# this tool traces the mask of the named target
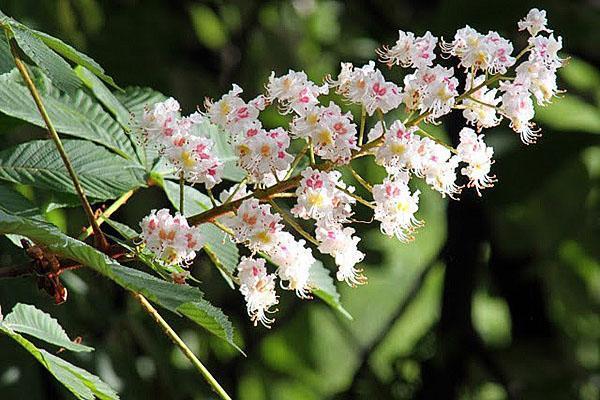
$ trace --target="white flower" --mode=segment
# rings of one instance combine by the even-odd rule
[[[303,71],[297,72],[290,70],[287,74],[280,77],[276,77],[273,71],[267,84],[268,100],[271,101],[278,100],[282,111],[286,113],[292,110],[300,114],[303,109],[318,103],[318,96],[328,93],[328,86],[324,85],[319,87],[308,79],[307,75]]]
[[[385,113],[398,107],[402,101],[402,97],[401,88],[391,82],[387,82],[380,71],[376,69],[373,60],[367,64],[360,68],[355,68],[349,73],[347,65],[342,64],[342,71],[337,81],[330,81],[329,83],[332,87],[336,87],[336,92],[344,96],[352,103],[362,104],[365,108],[368,115],[373,115],[377,109]]]
[[[535,143],[540,136],[535,129],[535,124],[531,121],[535,113],[533,105],[529,92],[529,82],[516,81],[512,82],[501,82],[500,88],[504,93],[502,97],[501,109],[503,114],[511,121],[510,126],[515,132],[519,133],[522,142],[528,145]]]
[[[411,168],[411,162],[419,142],[420,138],[413,133],[418,129],[415,127],[406,128],[401,121],[395,121],[385,132],[383,141],[376,152],[375,159],[378,164],[384,166],[389,174],[394,174]],[[381,135],[384,129],[382,123],[379,121],[369,133],[369,139],[374,140]]]
[[[456,184],[457,175],[455,171],[460,160],[458,157],[452,155],[451,151],[443,146],[426,137],[422,138],[417,152],[418,156],[415,159],[413,169],[418,176],[424,176],[427,183],[435,190],[441,193],[443,198],[447,195],[454,200],[460,192],[462,188]]]
[[[247,103],[239,96],[243,91],[239,86],[234,84],[231,90],[217,101],[213,102],[208,99],[205,102],[206,114],[212,123],[218,125],[226,131],[234,141],[239,138],[240,132],[244,131],[257,120],[260,111],[264,109],[267,103],[264,97],[260,96]]]
[[[162,102],[156,103],[151,107],[145,107],[141,122],[141,129],[147,141],[152,145],[160,149],[164,141],[171,137],[178,132],[179,113],[180,107],[179,103],[174,98],[169,98]]]
[[[414,215],[418,209],[419,194],[418,190],[411,194],[408,185],[408,173],[402,173],[393,178],[388,177],[384,179],[383,184],[373,185],[373,196],[376,205],[374,219],[381,222],[381,231],[386,235],[391,236],[395,236],[403,242],[407,242],[413,239],[412,234],[416,228],[422,225],[422,222],[417,220]]]
[[[483,128],[489,128],[498,125],[502,119],[498,115],[495,107],[500,103],[501,99],[496,97],[498,89],[489,89],[486,85],[482,87],[465,98],[461,105],[465,107],[462,114],[468,123],[476,127],[479,132]],[[478,88],[485,80],[485,76],[481,75],[473,80],[473,86]],[[468,92],[471,88],[471,75],[467,75],[467,81],[465,89]]]
[[[277,273],[281,280],[280,285],[287,290],[294,290],[299,298],[309,298],[311,289],[309,280],[310,276],[310,268],[316,261],[312,254],[311,250],[305,246],[305,241],[301,240],[297,241],[292,235],[283,231],[278,233],[277,238],[277,245],[268,252],[274,264],[278,265]]]
[[[343,227],[339,224],[318,224],[316,231],[316,238],[320,243],[318,249],[323,254],[328,254],[334,257],[338,270],[336,276],[339,281],[345,281],[351,286],[359,285],[366,283],[366,277],[361,274],[362,270],[356,269],[355,265],[361,262],[364,258],[364,253],[360,252],[357,247],[360,238],[353,236],[355,229],[348,227]]]
[[[253,252],[260,251],[270,252],[278,243],[278,235],[281,231],[283,227],[280,215],[271,213],[271,207],[267,204],[260,204],[258,199],[253,198],[242,201],[234,217],[222,217],[221,219],[225,225],[231,229],[233,233],[233,237],[236,242],[244,244]]]
[[[156,258],[166,266],[175,265],[187,266],[196,256],[196,251],[202,248],[204,240],[200,232],[199,227],[190,227],[185,218],[178,213],[172,217],[168,209],[162,209],[158,211],[154,210],[139,223],[142,230],[140,237],[143,243],[149,251],[153,253]]]
[[[330,160],[338,164],[345,164],[350,160],[353,150],[358,150],[356,132],[356,126],[352,121],[352,115],[350,112],[343,114],[339,106],[332,102],[327,107],[315,106],[308,108],[304,114],[295,118],[292,124],[291,129],[292,134],[296,137],[310,137],[314,146],[315,154],[326,160]]]
[[[413,67],[418,68],[426,66],[431,66],[436,57],[434,50],[438,40],[428,31],[424,36],[416,38],[412,32],[405,32],[399,29],[399,37],[394,46],[390,48],[384,47],[376,52],[380,57],[380,61],[385,63],[390,67],[394,65],[400,65],[404,67]]]
[[[558,92],[556,70],[546,67],[541,61],[525,61],[516,68],[517,82],[524,82],[529,84],[529,91],[535,96],[537,104],[544,105],[550,102],[553,96],[555,96]]]
[[[519,31],[527,30],[531,36],[536,36],[540,32],[544,31],[550,33],[553,31],[549,29],[548,30],[547,25],[546,10],[539,10],[536,8],[532,8],[528,13],[526,17],[518,22]]]
[[[201,137],[190,134],[185,135],[178,135],[171,137],[169,142],[166,142],[163,152],[167,158],[177,169],[176,174],[182,173],[186,181],[194,183],[201,183],[205,184],[207,188],[211,188],[222,180],[223,163],[214,156],[214,144],[212,140],[206,137]]]
[[[458,64],[466,69],[472,68],[487,71],[493,74],[506,72],[507,68],[513,65],[516,59],[511,56],[513,49],[512,44],[507,40],[501,37],[497,32],[491,31],[486,35],[483,35],[467,25],[463,28],[457,31],[452,42],[448,43],[442,43],[441,47],[443,51],[459,58],[461,62]]]
[[[278,128],[267,131],[263,129],[250,128],[246,131],[244,139],[239,141],[234,147],[239,158],[238,161],[239,166],[248,172],[252,181],[259,183],[264,183],[265,177],[281,171],[286,171],[290,166],[293,157],[287,151],[290,144],[290,138],[287,132],[282,128]]]
[[[428,69],[430,75],[428,78],[433,80],[427,83],[427,77],[424,77],[425,83],[421,89],[421,112],[428,112],[432,113],[426,119],[432,123],[437,118],[450,112],[455,103],[455,99],[458,94],[457,88],[458,84],[458,80],[453,77],[455,71],[451,68],[446,68],[436,65],[435,67]]]
[[[555,38],[553,34],[548,37],[538,36],[529,38],[529,42],[530,46],[533,46],[529,58],[530,61],[537,61],[543,63],[547,68],[554,69],[561,67],[564,60],[558,57],[558,53],[562,48],[562,37]]]
[[[337,171],[326,172],[315,170],[310,167],[302,172],[302,179],[296,191],[297,204],[290,210],[297,218],[321,220],[329,222],[345,222],[352,214],[351,205],[355,203],[355,199],[342,192],[338,187],[344,188],[350,192],[354,191],[354,187],[347,187],[341,180],[341,173]]]
[[[461,169],[461,173],[469,178],[468,187],[474,187],[480,197],[481,195],[481,190],[487,188],[493,187],[494,183],[497,181],[494,175],[490,175],[491,166],[493,162],[493,148],[486,145],[483,140],[483,135],[477,135],[471,128],[464,128],[459,132],[460,142],[457,148],[458,155],[462,161],[469,165]]]
[[[246,303],[248,313],[255,326],[260,322],[268,329],[270,324],[274,322],[274,319],[267,317],[267,314],[275,312],[272,307],[278,304],[278,298],[275,291],[275,275],[267,273],[264,259],[256,259],[243,256],[238,266],[238,277],[240,281],[240,291],[244,296]]]

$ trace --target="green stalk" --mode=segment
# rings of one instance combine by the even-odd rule
[[[288,215],[286,211],[279,207],[274,200],[269,200],[269,204],[281,215],[284,221],[294,229],[302,236],[310,242],[319,247],[319,242],[309,233],[305,230],[292,218]]]
[[[184,212],[184,197],[185,181],[183,172],[180,173],[179,186],[180,192],[179,207],[179,211],[181,215],[185,215]]]
[[[212,375],[210,372],[194,354],[191,350],[166,321],[162,317],[158,312],[148,301],[145,297],[138,293],[132,292],[133,297],[139,302],[142,307],[154,320],[162,329],[164,333],[182,352],[201,374],[216,394],[218,394],[221,399],[227,400],[231,400],[231,398]]]
[[[109,206],[96,220],[99,226],[108,219],[115,212],[128,201],[135,191],[135,189],[127,192],[122,195]],[[93,232],[91,225],[79,236],[79,240],[83,241],[89,237]]]
[[[25,63],[21,60],[18,47],[14,39],[9,39],[12,54],[14,58],[15,64],[30,92],[49,133],[56,146],[60,156],[68,172],[75,189],[79,197],[93,232],[97,247],[103,250],[108,249],[109,245],[103,233],[100,228],[90,204],[85,194],[85,192],[73,167],[55,128],[46,110],[40,95],[36,87],[31,78]]]
[[[366,120],[366,109],[364,105],[363,104],[361,111],[361,117],[359,134],[358,141],[358,146],[362,146],[365,128]]]

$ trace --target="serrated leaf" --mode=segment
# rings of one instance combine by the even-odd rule
[[[103,400],[118,400],[119,396],[112,388],[96,376],[42,349],[37,348],[34,344],[15,331],[5,322],[0,322],[0,331],[12,338],[31,354],[45,368],[78,399],[89,400],[94,400],[96,397]]]
[[[15,215],[27,217],[41,217],[40,213],[36,206],[20,193],[5,184],[0,184],[0,209]]]
[[[73,92],[81,86],[81,82],[69,64],[37,37],[26,27],[18,23],[11,23],[10,28],[14,34],[14,37],[20,49],[39,67],[43,70],[57,87],[67,92]]]
[[[77,64],[86,68],[105,82],[117,89],[121,89],[115,84],[114,79],[107,75],[106,76],[104,69],[94,60],[90,57],[76,50],[76,49],[57,38],[40,31],[31,30],[31,32],[41,40],[49,47],[64,57]]]
[[[29,238],[37,244],[45,246],[50,251],[64,258],[78,262],[91,268],[97,272],[112,280],[124,288],[142,294],[151,301],[171,311],[185,316],[225,340],[233,346],[238,348],[233,341],[233,330],[230,320],[217,308],[211,308],[208,313],[202,293],[198,288],[186,285],[179,285],[159,279],[142,271],[126,267],[90,246],[80,241],[63,234],[53,225],[41,221],[29,219],[12,215],[0,210],[0,234],[18,233]],[[221,326],[217,330],[215,324]]]
[[[106,218],[105,222],[116,231],[120,235],[127,240],[132,240],[137,237],[139,237],[139,233],[132,228],[125,224]]]
[[[314,294],[334,309],[338,311],[347,318],[351,320],[353,319],[349,312],[343,307],[340,301],[340,296],[328,269],[325,268],[322,262],[317,260],[310,268],[309,284],[313,287],[312,293]]]
[[[79,140],[64,140],[63,144],[66,151],[86,193],[90,198],[100,200],[113,199],[130,190],[145,185],[143,168],[139,164],[124,159],[93,143]],[[0,179],[15,183],[30,185],[36,187],[74,194],[76,193],[67,170],[62,161],[53,142],[49,140],[27,142],[6,150],[0,151]]]
[[[33,306],[19,303],[13,308],[12,312],[5,317],[3,324],[16,332],[27,334],[44,341],[66,349],[77,352],[86,352],[93,351],[93,348],[72,342],[67,335],[56,319]]]
[[[60,133],[92,141],[108,148],[127,158],[135,156],[135,150],[129,137],[118,123],[95,100],[82,90],[77,90],[70,94],[62,93],[37,69],[31,68],[35,83],[50,118],[56,130]],[[45,128],[45,124],[28,90],[24,85],[17,70],[0,76],[0,111],[8,115]]]
[[[236,244],[231,241],[227,234],[212,224],[203,224],[200,228],[206,242],[204,247],[212,261],[216,264],[225,280],[226,280],[231,287],[233,284],[228,274],[232,274],[235,270],[239,261],[239,250]],[[187,217],[198,214],[211,208],[210,198],[196,189],[186,185],[184,188],[184,215]],[[171,202],[175,209],[179,210],[179,199],[180,191],[179,184],[165,179],[163,183],[163,188],[168,198]],[[227,272],[223,273],[222,269]]]

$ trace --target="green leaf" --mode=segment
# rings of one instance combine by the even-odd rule
[[[582,91],[593,91],[600,88],[600,72],[592,65],[576,57],[570,57],[565,66],[559,70],[560,76],[564,79],[567,84],[576,89]]]
[[[69,93],[73,92],[81,86],[81,82],[74,72],[70,65],[62,58],[47,46],[26,27],[17,23],[12,23],[10,26],[19,47],[33,62],[43,70],[57,87]]]
[[[88,69],[78,65],[75,69],[75,73],[92,92],[96,97],[111,113],[124,129],[130,125],[130,113],[127,109],[104,84],[97,76]]]
[[[215,226],[209,223],[201,225],[200,229],[206,240],[204,248],[211,259],[217,266],[222,275],[229,285],[234,286],[228,274],[222,271],[226,271],[231,275],[235,270],[239,262],[239,250],[236,244],[231,241],[227,234]],[[184,208],[186,217],[198,214],[211,208],[210,198],[196,189],[186,185],[184,188]],[[179,197],[180,193],[179,184],[165,179],[163,183],[163,188],[168,198],[174,207],[179,211]]]
[[[14,215],[29,217],[41,217],[40,213],[36,206],[20,193],[5,184],[0,184],[0,209]]]
[[[15,66],[14,60],[7,40],[5,36],[0,38],[0,74],[6,73],[12,70]]]
[[[107,75],[106,76],[104,69],[95,61],[90,57],[76,50],[76,49],[57,38],[40,31],[31,30],[31,32],[45,43],[49,47],[64,57],[75,63],[84,67],[108,84],[117,89],[121,89],[115,84],[114,79]]]
[[[72,342],[67,335],[56,319],[31,305],[22,304],[18,304],[13,308],[12,312],[5,317],[3,324],[12,330],[16,332],[27,334],[44,341],[69,350],[79,352],[88,352],[93,351],[93,348]]]
[[[95,144],[79,140],[63,140],[64,147],[87,195],[92,199],[103,200],[115,198],[127,191],[145,185],[143,169],[140,165],[124,159]],[[16,183],[24,184],[60,192],[76,193],[67,170],[60,157],[53,142],[49,140],[41,140],[27,142],[6,150],[0,151],[0,179]]]
[[[118,400],[119,396],[112,388],[101,380],[96,376],[42,349],[38,348],[31,342],[12,329],[9,323],[0,321],[0,331],[10,337],[18,343],[32,355],[45,368],[78,399],[89,400],[94,400],[96,397],[103,400]]]
[[[313,287],[313,293],[334,309],[338,311],[348,319],[352,320],[353,318],[350,314],[342,305],[340,301],[340,295],[337,291],[336,287],[328,269],[325,268],[322,262],[317,260],[310,268],[309,284]]]
[[[579,97],[571,95],[565,95],[544,107],[536,107],[536,113],[535,120],[554,129],[568,131],[577,131],[600,134],[600,109],[596,106],[587,103]]]
[[[44,222],[11,215],[0,210],[0,234],[18,233],[29,238],[37,244],[45,246],[50,251],[64,258],[78,262],[91,268],[115,282],[124,288],[142,294],[155,303],[171,311],[185,316],[232,345],[238,349],[233,340],[233,329],[230,321],[218,308],[210,306],[199,289],[188,285],[179,285],[156,278],[144,272],[124,266],[88,245],[62,233],[54,226]]]
[[[93,141],[108,148],[129,159],[135,153],[131,140],[118,123],[95,100],[82,90],[77,90],[71,94],[62,93],[52,85],[50,81],[37,69],[32,68],[31,71],[37,88],[50,118],[58,132],[76,137]],[[8,115],[45,128],[44,122],[28,90],[24,85],[17,70],[0,76],[0,111]]]

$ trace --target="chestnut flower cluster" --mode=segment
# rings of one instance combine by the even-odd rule
[[[266,92],[248,101],[242,99],[243,90],[236,85],[217,101],[205,100],[205,112],[180,117],[178,103],[172,99],[156,104],[143,115],[142,128],[148,141],[160,150],[186,181],[204,184],[208,190],[221,181],[222,163],[209,136],[192,134],[193,128],[209,122],[219,127],[233,150],[239,168],[245,172],[244,181],[222,190],[212,210],[194,217],[195,222],[215,224],[248,251],[238,265],[236,281],[245,300],[252,322],[268,326],[274,321],[269,315],[278,303],[277,286],[295,292],[299,298],[310,298],[315,287],[310,275],[316,252],[330,256],[337,267],[336,278],[353,286],[365,283],[366,279],[358,265],[366,255],[358,247],[360,240],[352,226],[354,209],[358,204],[370,208],[384,235],[409,243],[424,222],[417,218],[420,190],[411,189],[411,178],[421,179],[442,196],[457,199],[464,188],[473,188],[479,196],[498,181],[492,171],[494,150],[485,143],[483,129],[498,126],[504,118],[525,144],[534,144],[540,135],[533,122],[535,103],[544,106],[557,94],[556,71],[564,62],[558,55],[563,40],[548,30],[545,10],[532,9],[518,24],[519,30],[528,32],[527,46],[515,56],[512,42],[495,32],[481,33],[468,26],[459,29],[449,42],[427,32],[421,36],[400,30],[396,44],[378,49],[379,61],[391,68],[397,66],[407,70],[401,85],[387,80],[373,60],[360,67],[344,62],[337,77],[327,77],[322,84],[313,83],[304,72],[289,71],[281,76],[272,73],[266,85]],[[142,221],[142,241],[164,263],[187,264],[201,245],[202,239],[180,214],[172,218],[166,210],[159,210]],[[440,124],[440,118],[456,110],[462,113],[466,126],[459,131],[458,144],[455,148],[426,132],[426,124]],[[369,183],[351,168],[351,160],[368,155],[388,173],[382,182]],[[290,118],[289,127],[264,128],[259,114],[271,105]],[[372,196],[371,200],[362,197],[342,179],[342,169],[350,173]],[[360,121],[338,104],[359,106],[362,111]],[[321,101],[323,95],[343,98],[343,103]],[[366,121],[377,115],[378,121],[365,129]],[[305,230],[302,220],[310,220],[314,229]],[[268,273],[266,260],[277,266],[272,273]],[[292,198],[287,210],[278,203]],[[441,65],[450,63],[444,60],[455,60],[455,67]],[[293,142],[301,149],[294,152],[290,149]]]

